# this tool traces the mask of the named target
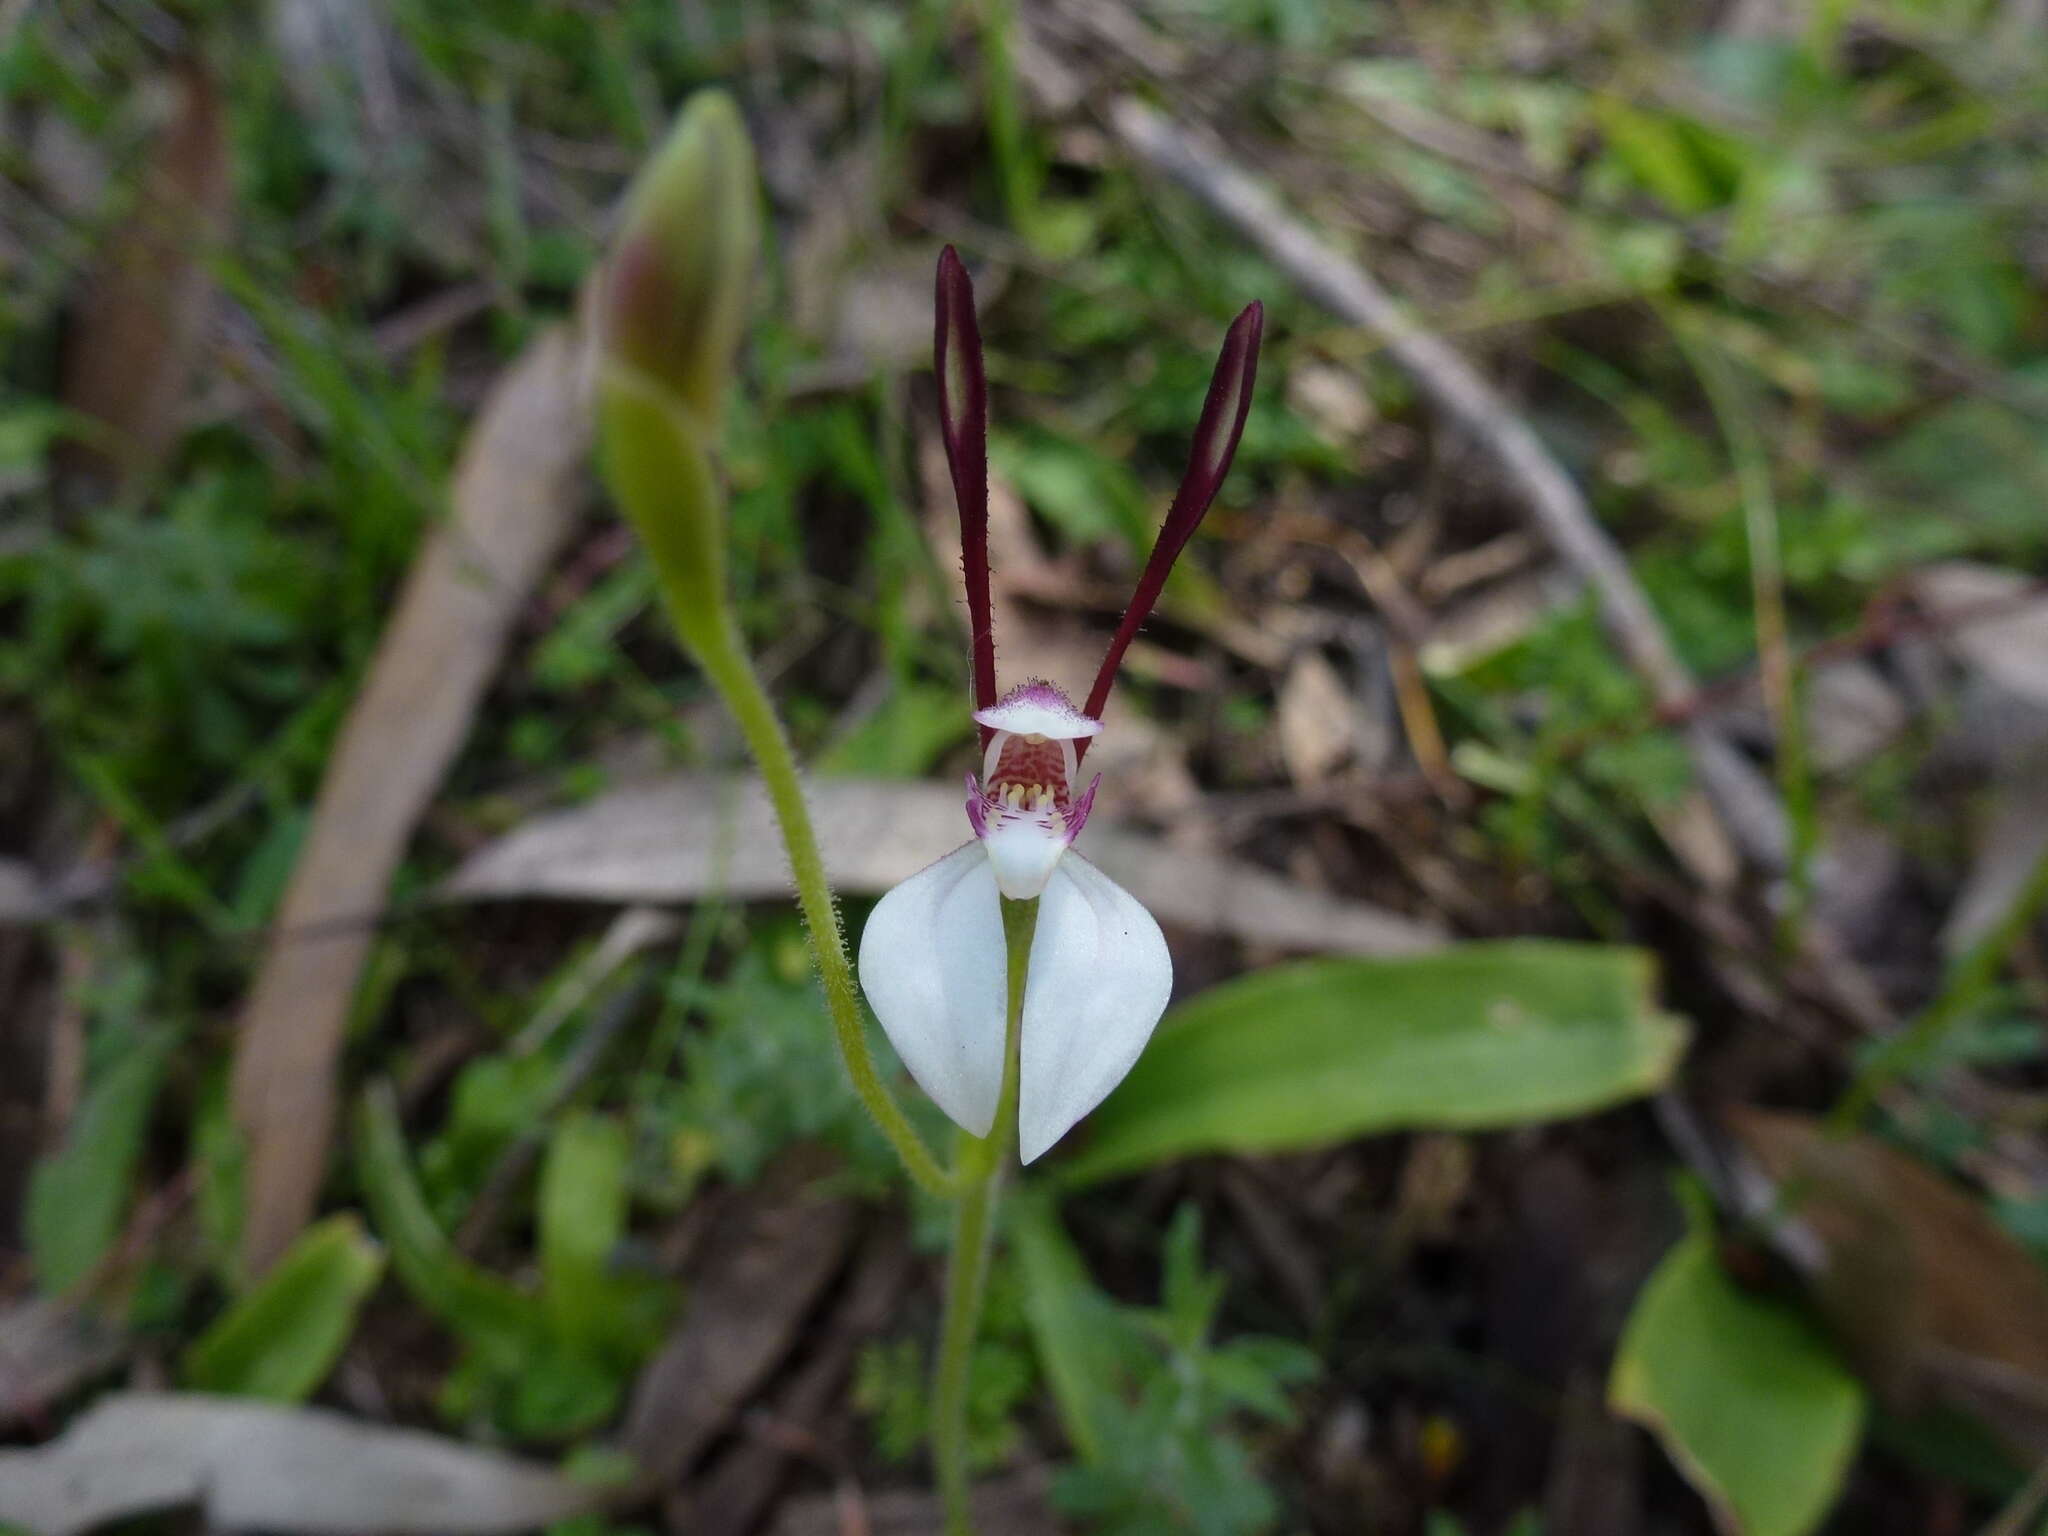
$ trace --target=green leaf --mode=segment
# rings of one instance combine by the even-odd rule
[[[1317,960],[1275,967],[1210,990],[1172,1010],[1137,1067],[1092,1118],[1090,1140],[1061,1176],[1069,1183],[1098,1179],[1200,1152],[1298,1150],[1400,1128],[1488,1129],[1579,1114],[1656,1091],[1670,1078],[1687,1040],[1686,1025],[1653,1003],[1651,960],[1641,951],[1616,947],[1520,941],[1465,945],[1414,958]]]
[[[876,712],[817,758],[812,771],[821,776],[908,778],[927,774],[945,751],[966,740],[974,729],[971,717],[961,706],[958,687],[950,685],[913,685],[896,687]]]
[[[625,1233],[628,1214],[627,1173],[629,1150],[626,1133],[618,1121],[586,1112],[565,1118],[552,1136],[541,1175],[538,1199],[538,1240],[545,1302],[563,1334],[580,1338],[602,1337],[606,1331],[613,1289],[605,1272],[612,1252]]]
[[[196,1390],[244,1395],[284,1402],[304,1401],[325,1379],[352,1334],[360,1307],[381,1278],[385,1261],[382,1249],[368,1236],[355,1213],[341,1213],[308,1228],[254,1289],[234,1304],[186,1352],[183,1363],[186,1385]]]
[[[2038,430],[2011,410],[1991,400],[1966,398],[1932,411],[1878,449],[1864,470],[1878,499],[1881,545],[1889,557],[1883,568],[1985,548],[2026,552],[2039,537],[2041,504],[2048,491],[2048,451]],[[2048,383],[2039,371],[2023,375],[2034,390]]]
[[[65,1292],[88,1276],[117,1235],[129,1200],[145,1133],[174,1037],[167,1031],[153,1031],[134,1040],[93,1080],[62,1147],[39,1162],[31,1177],[24,1220],[28,1246],[39,1286],[47,1294]]]
[[[1698,1228],[1669,1254],[1643,1287],[1623,1335],[1609,1384],[1609,1405],[1655,1432],[1678,1467],[1715,1509],[1724,1528],[1745,1536],[1798,1536],[1817,1527],[1838,1494],[1861,1435],[1865,1407],[1862,1389],[1817,1327],[1786,1302],[1740,1289],[1721,1268],[1712,1232]]]
[[[405,1289],[474,1347],[500,1365],[511,1368],[536,1354],[548,1332],[541,1304],[457,1255],[435,1222],[414,1179],[389,1085],[378,1085],[365,1093],[358,1108],[356,1131],[357,1174],[377,1230],[389,1246],[392,1264]]]
[[[191,1161],[199,1176],[195,1194],[195,1211],[201,1244],[211,1269],[233,1291],[245,1289],[239,1254],[245,1206],[246,1141],[233,1116],[229,1098],[229,1073],[224,1069],[211,1074],[198,1099],[192,1127]]]
[[[535,646],[530,669],[534,684],[551,693],[572,693],[590,687],[620,664],[619,634],[655,596],[655,573],[651,564],[634,558],[622,564],[569,606],[547,636]]]
[[[504,1153],[542,1117],[554,1086],[557,1064],[543,1053],[500,1052],[472,1059],[455,1078],[442,1131],[420,1148],[417,1173],[429,1210],[445,1225],[454,1225],[484,1185]]]
[[[1072,541],[1093,542],[1121,538],[1138,548],[1149,534],[1148,510],[1141,485],[1128,468],[1088,445],[1045,432],[1014,433],[998,431],[991,435],[990,460],[1000,475],[1011,482],[1027,502]]]
[[[1085,1461],[1101,1458],[1108,1419],[1113,1407],[1105,1361],[1120,1353],[1119,1327],[1089,1277],[1081,1257],[1061,1225],[1055,1204],[1041,1192],[1025,1191],[1012,1202],[1008,1223],[1009,1245],[1024,1282],[1024,1305],[1042,1370],[1051,1388],[1067,1438]]]
[[[1742,145],[1694,120],[1672,114],[1652,113],[1610,97],[1596,100],[1593,110],[1614,157],[1639,181],[1674,212],[1687,217],[1698,216],[1727,203],[1734,194],[1747,159]]]

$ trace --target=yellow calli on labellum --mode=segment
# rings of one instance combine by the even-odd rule
[[[1262,305],[1252,303],[1230,327],[1205,403],[1187,472],[1084,707],[1050,683],[1033,679],[997,697],[988,573],[985,375],[971,283],[950,246],[939,261],[935,352],[943,431],[962,525],[975,710],[983,746],[982,772],[968,777],[966,811],[974,838],[885,894],[869,918],[859,949],[860,982],[878,1019],[912,1076],[949,1117],[975,1137],[989,1134],[997,1114],[1004,1068],[1008,960],[999,898],[1039,902],[1022,1000],[1018,1105],[1019,1154],[1025,1164],[1037,1159],[1107,1095],[1135,1063],[1170,998],[1172,971],[1165,939],[1145,907],[1070,847],[1088,818],[1099,777],[1079,789],[1079,771],[1125,651],[1154,606],[1171,567],[1227,475],[1249,410],[1263,320]]]

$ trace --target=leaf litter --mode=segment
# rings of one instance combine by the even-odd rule
[[[449,518],[424,543],[328,763],[310,826],[238,1023],[232,1100],[248,1148],[243,1263],[253,1273],[268,1267],[309,1220],[326,1167],[337,1098],[334,1074],[345,1022],[394,870],[465,737],[524,603],[566,536],[580,502],[589,437],[580,343],[572,330],[545,330],[498,382],[471,430],[452,481]]]

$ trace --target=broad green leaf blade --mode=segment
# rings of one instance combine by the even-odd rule
[[[1837,1496],[1860,1438],[1864,1412],[1863,1390],[1818,1329],[1787,1303],[1740,1289],[1720,1267],[1711,1233],[1697,1230],[1670,1253],[1643,1287],[1624,1332],[1609,1383],[1610,1407],[1652,1430],[1731,1536],[1799,1536],[1816,1528]]]
[[[1613,154],[1629,172],[1675,213],[1691,218],[1726,204],[1735,194],[1748,160],[1741,145],[1696,121],[1678,116],[1642,110],[1612,97],[1597,100],[1593,108]]]
[[[47,1294],[60,1294],[87,1278],[116,1236],[129,1200],[145,1132],[174,1037],[167,1031],[153,1031],[132,1042],[93,1080],[62,1147],[39,1162],[31,1177],[24,1223],[38,1286]]]
[[[183,1360],[186,1385],[197,1390],[293,1402],[303,1401],[323,1382],[353,1332],[359,1308],[384,1273],[384,1252],[365,1232],[355,1213],[343,1213],[324,1220],[305,1232],[253,1290],[239,1300],[190,1347]]]
[[[509,1368],[532,1358],[549,1334],[540,1303],[460,1257],[437,1226],[414,1179],[398,1119],[397,1106],[387,1083],[368,1090],[360,1102],[356,1123],[357,1174],[377,1230],[389,1246],[392,1265],[406,1290],[474,1347]]]
[[[1278,966],[1207,991],[1172,1010],[1134,1071],[1091,1118],[1089,1141],[1061,1176],[1070,1183],[1096,1179],[1198,1153],[1298,1150],[1377,1132],[1420,1128],[1487,1129],[1580,1114],[1656,1091],[1667,1082],[1685,1046],[1686,1026],[1653,1005],[1651,960],[1639,950],[1528,941],[1465,945],[1411,958],[1325,960]]]

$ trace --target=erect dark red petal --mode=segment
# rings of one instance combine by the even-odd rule
[[[970,624],[973,699],[976,710],[988,708],[997,701],[988,548],[987,395],[983,354],[970,277],[950,244],[939,258],[936,283],[935,362],[943,437],[960,518],[963,568]]]
[[[1255,301],[1238,316],[1227,333],[1194,437],[1188,466],[1133,596],[1114,635],[1082,713],[1099,719],[1127,648],[1154,608],[1171,568],[1211,504],[1234,459],[1252,399],[1263,325],[1263,305]],[[1088,742],[1076,744],[1084,753]]]

